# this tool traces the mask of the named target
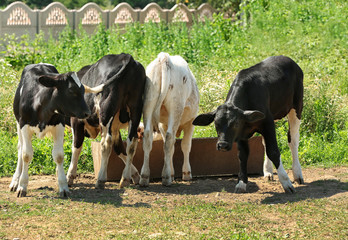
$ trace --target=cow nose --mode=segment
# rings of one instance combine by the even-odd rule
[[[220,151],[226,151],[230,150],[230,146],[228,142],[223,141],[219,141],[217,144],[217,149]]]

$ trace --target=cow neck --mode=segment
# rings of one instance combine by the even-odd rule
[[[225,102],[227,104],[232,105],[242,110],[247,110],[248,106],[248,98],[244,96],[246,96],[243,86],[235,84],[234,83],[231,87],[230,91]]]
[[[56,102],[57,89],[56,88],[52,89],[47,89],[46,92],[47,94],[42,95],[45,96],[43,99],[40,99],[40,107],[38,110],[39,122],[48,123],[52,117],[52,116],[56,114],[55,111],[60,110],[58,109],[57,108],[58,104]]]

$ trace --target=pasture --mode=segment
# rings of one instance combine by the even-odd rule
[[[189,28],[182,24],[130,24],[122,35],[117,29],[107,30],[100,28],[91,37],[83,32],[77,34],[66,29],[57,40],[38,34],[35,39],[6,36],[6,50],[0,54],[0,239],[83,239],[140,239],[270,239],[347,239],[348,143],[348,27],[346,23],[348,4],[345,0],[330,1],[322,0],[296,1],[262,1],[256,0],[243,7],[242,21],[233,22],[218,15],[204,23],[197,22]],[[28,197],[18,199],[14,193],[9,192],[8,187],[17,162],[17,145],[16,126],[12,106],[15,91],[23,67],[29,63],[47,62],[55,65],[60,72],[78,71],[82,66],[93,63],[106,54],[127,52],[146,67],[161,51],[181,55],[188,63],[197,81],[200,95],[200,113],[211,111],[223,102],[237,72],[273,55],[286,55],[295,60],[304,72],[304,106],[300,131],[299,159],[303,169],[305,185],[294,185],[297,192],[293,194],[285,194],[275,175],[275,181],[268,182],[259,176],[251,176],[247,194],[233,194],[238,179],[234,176],[207,178],[197,178],[190,182],[182,182],[178,178],[170,188],[164,187],[157,180],[150,182],[148,189],[135,186],[119,189],[117,183],[107,183],[105,190],[94,189],[93,162],[91,155],[90,140],[86,140],[78,165],[79,176],[71,190],[71,198],[58,199],[54,163],[51,156],[52,140],[33,139],[34,159],[29,168]],[[291,153],[287,145],[287,120],[276,122],[278,143],[284,166],[291,179]],[[71,157],[71,130],[66,128],[64,167],[67,172]],[[206,127],[196,127],[193,137],[216,137],[213,125]]]
[[[71,198],[65,199],[58,198],[55,176],[32,176],[29,185],[29,197],[17,199],[14,194],[8,191],[9,177],[1,178],[0,187],[0,239],[7,239],[137,239],[347,239],[348,176],[346,167],[330,168],[318,168],[310,167],[303,170],[305,185],[294,185],[297,192],[293,194],[285,194],[276,177],[274,182],[268,182],[259,176],[251,176],[248,194],[233,194],[237,181],[236,177],[199,178],[189,182],[176,181],[171,187],[163,187],[160,181],[153,181],[148,188],[132,187],[118,189],[118,183],[113,182],[107,183],[104,190],[94,189],[95,178],[89,174],[80,174],[71,190]]]

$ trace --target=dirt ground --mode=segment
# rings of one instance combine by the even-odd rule
[[[94,175],[90,174],[80,174],[71,188],[70,198],[77,201],[81,200],[89,202],[113,202],[120,205],[141,205],[150,206],[161,205],[161,199],[166,199],[165,203],[168,207],[188,196],[193,196],[206,202],[215,202],[220,200],[227,203],[244,202],[253,202],[258,203],[271,204],[300,201],[306,199],[328,198],[341,197],[348,201],[348,167],[324,168],[315,168],[312,167],[303,169],[303,173],[305,184],[303,185],[293,184],[296,190],[296,194],[285,194],[278,180],[277,174],[274,177],[274,181],[267,181],[261,176],[250,176],[247,188],[247,193],[241,194],[234,193],[234,189],[237,182],[237,176],[225,176],[215,177],[195,178],[190,182],[185,182],[178,179],[169,187],[162,186],[159,179],[152,180],[149,187],[143,188],[134,185],[124,189],[119,189],[118,182],[107,182],[104,190],[98,190],[94,188],[95,180]],[[55,176],[50,175],[48,176],[29,176],[28,192],[27,197],[17,200],[23,203],[42,198],[58,197],[57,190],[57,181]],[[4,177],[0,179],[0,196],[9,200],[16,200],[16,193],[9,192],[10,177]],[[292,171],[287,171],[288,175],[292,178]]]

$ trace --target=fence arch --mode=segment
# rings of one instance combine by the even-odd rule
[[[207,3],[203,4],[197,9],[189,9],[185,4],[177,4],[171,9],[163,9],[156,3],[150,3],[143,9],[134,9],[127,3],[121,3],[111,10],[103,10],[95,3],[88,3],[78,10],[69,10],[62,4],[58,2],[54,2],[50,4],[45,8],[41,10],[33,10],[22,2],[14,2],[3,10],[0,10],[0,38],[7,34],[15,34],[19,36],[27,34],[32,38],[42,30],[47,36],[51,33],[53,37],[57,37],[60,32],[68,25],[79,33],[79,24],[88,34],[93,33],[96,28],[100,23],[104,24],[106,28],[111,28],[117,25],[122,28],[128,23],[135,22],[145,23],[150,21],[155,22],[163,21],[168,22],[184,22],[188,25],[192,25],[193,20],[196,19],[203,22],[206,17],[211,18],[215,10]]]

